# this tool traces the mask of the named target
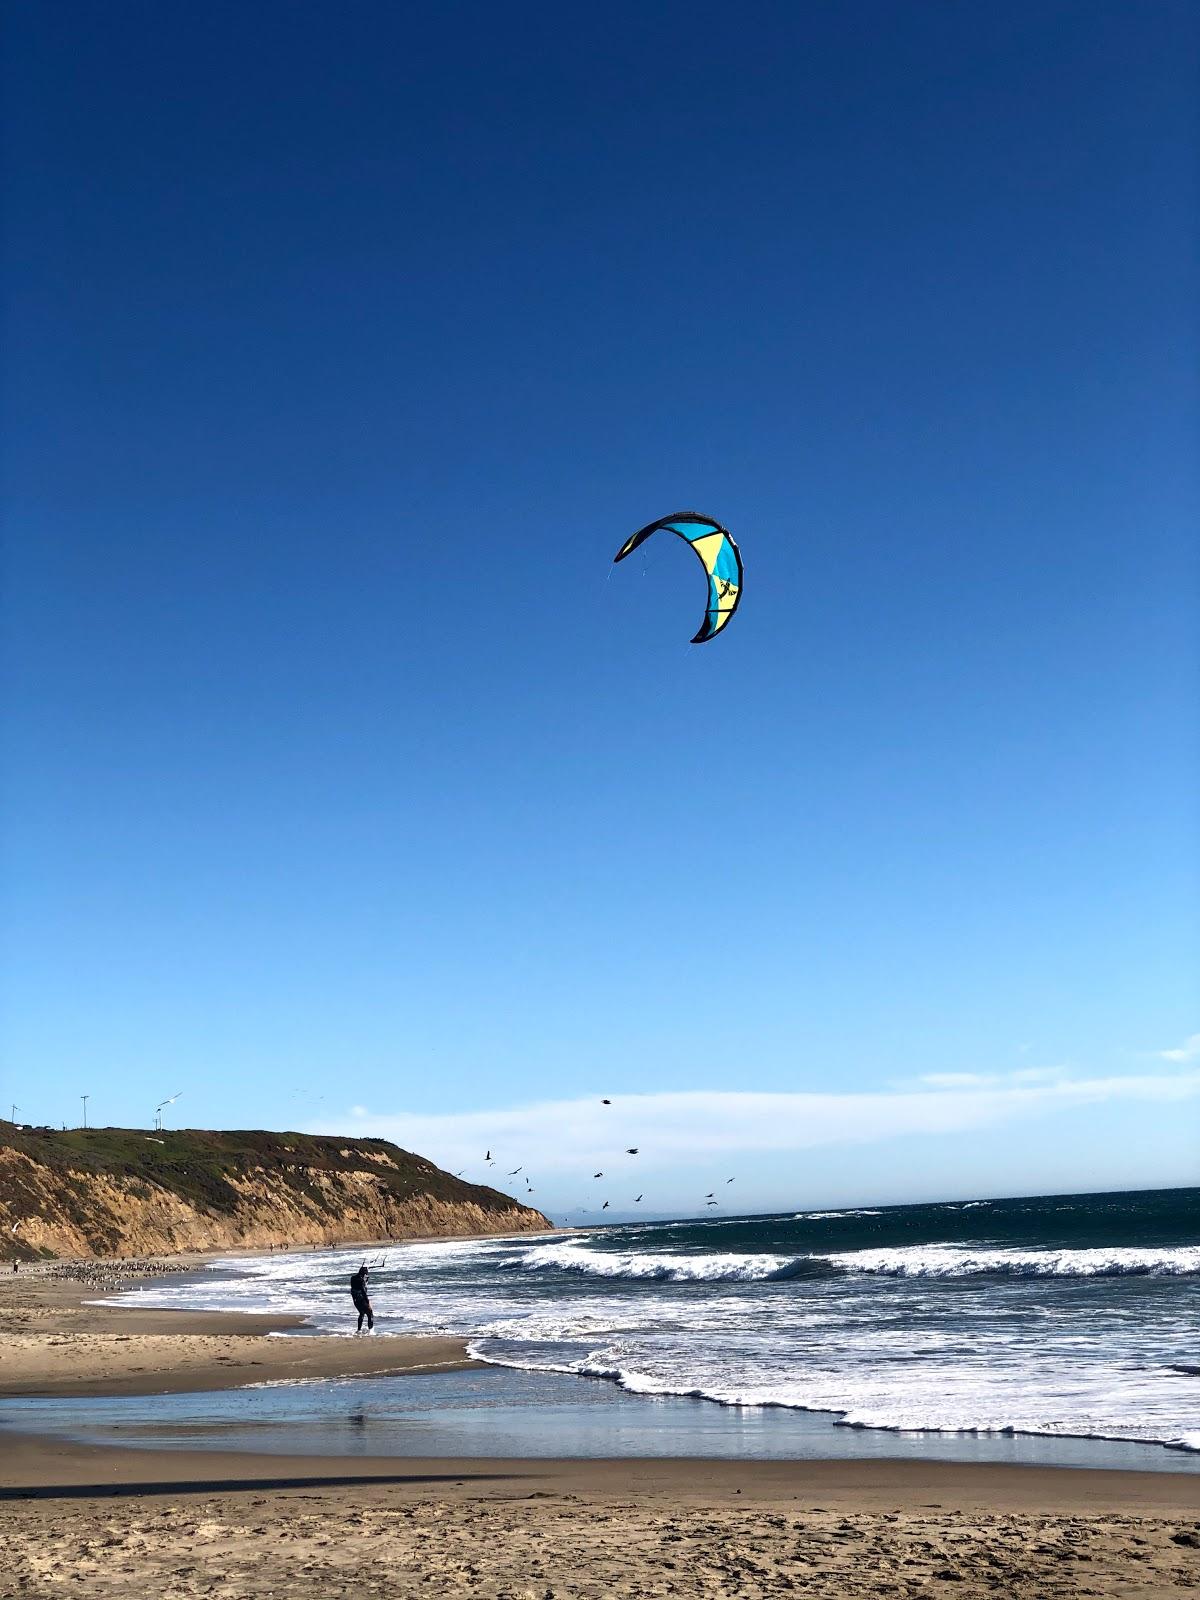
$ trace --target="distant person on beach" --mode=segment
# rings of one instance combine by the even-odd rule
[[[350,1290],[353,1303],[358,1313],[357,1332],[361,1333],[364,1319],[367,1321],[368,1331],[373,1330],[374,1316],[367,1289],[368,1268],[364,1263],[350,1279]]]

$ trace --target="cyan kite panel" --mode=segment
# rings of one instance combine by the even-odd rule
[[[693,512],[682,512],[660,519],[635,533],[618,552],[613,561],[621,561],[660,528],[675,534],[689,543],[704,567],[708,577],[709,593],[704,620],[692,643],[705,642],[726,626],[737,608],[743,587],[743,567],[738,546],[724,527],[713,520]]]

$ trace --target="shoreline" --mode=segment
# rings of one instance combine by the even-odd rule
[[[464,1490],[463,1498],[554,1489],[561,1494],[685,1497],[704,1503],[731,1495],[756,1500],[879,1511],[895,1510],[919,1499],[924,1509],[965,1513],[985,1511],[1055,1515],[1200,1515],[1200,1484],[1194,1476],[1115,1469],[884,1459],[729,1460],[698,1457],[588,1458],[335,1456],[153,1448],[48,1440],[5,1429],[5,1448],[0,1460],[0,1499],[84,1499],[89,1494],[169,1495],[210,1493],[219,1487],[232,1494],[253,1494],[257,1485],[298,1490],[324,1480],[337,1485],[416,1486],[435,1478]]]
[[[880,1458],[816,1459],[379,1457],[88,1444],[4,1428],[0,1462],[6,1574],[13,1591],[41,1600],[69,1589],[84,1600],[121,1600],[132,1592],[200,1600],[219,1592],[251,1600],[327,1600],[330,1594],[474,1596],[493,1600],[639,1600],[643,1597],[856,1600],[920,1594],[938,1600],[1071,1600],[1084,1592],[1107,1600],[1154,1599],[1194,1592],[1200,1579],[1200,1477],[1183,1472]],[[127,1395],[238,1387],[268,1379],[392,1375],[472,1367],[463,1340],[302,1334],[300,1317],[128,1307],[97,1297],[95,1284],[31,1274],[0,1282],[0,1395]]]
[[[413,1376],[464,1371],[509,1371],[503,1365],[471,1356],[466,1337],[442,1335],[302,1333],[308,1322],[302,1315],[141,1307],[113,1303],[165,1263],[170,1272],[190,1272],[228,1254],[193,1252],[180,1257],[46,1263],[23,1274],[0,1275],[0,1399],[113,1398],[215,1392],[265,1384],[363,1378]],[[1083,1473],[1102,1472],[1142,1476],[1145,1469],[1048,1464],[961,1463],[968,1470]],[[1150,1470],[1154,1476],[1191,1482],[1200,1503],[1200,1486],[1195,1468],[1163,1464]],[[87,1269],[130,1275],[131,1282],[99,1290]],[[871,1456],[907,1469],[916,1464],[911,1456]],[[845,1463],[845,1456],[788,1458],[807,1465],[816,1460]],[[132,1447],[80,1444],[79,1449],[115,1449],[121,1455],[133,1453]],[[623,1459],[685,1462],[701,1458],[682,1456],[649,1458],[633,1456]],[[352,1458],[332,1455],[319,1458],[330,1468]],[[931,1466],[946,1465],[937,1455],[923,1458]],[[212,1459],[212,1450],[194,1452],[198,1459]],[[771,1463],[747,1458],[745,1464],[761,1467]],[[838,1412],[812,1413],[834,1419]],[[393,1465],[406,1457],[385,1457]]]
[[[230,1389],[267,1381],[373,1376],[476,1368],[463,1339],[445,1337],[365,1336],[294,1333],[307,1325],[302,1317],[242,1312],[213,1312],[132,1307],[111,1302],[141,1281],[136,1264],[127,1262],[51,1264],[130,1273],[130,1284],[98,1289],[96,1283],[47,1270],[0,1276],[0,1398],[143,1395]],[[187,1256],[182,1264],[172,1257],[173,1270],[188,1271],[223,1255]]]

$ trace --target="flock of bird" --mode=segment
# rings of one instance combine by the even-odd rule
[[[709,1191],[704,1198],[706,1207],[713,1207],[721,1205],[714,1191]],[[496,1161],[490,1148],[485,1152],[484,1163],[485,1167],[495,1167]],[[526,1172],[523,1164],[506,1173],[509,1181]],[[641,1148],[634,1146],[624,1148],[624,1155],[637,1158]],[[530,1180],[530,1176],[526,1174],[526,1193],[531,1196],[535,1191]],[[606,1179],[605,1171],[598,1171],[592,1174],[593,1181]],[[633,1198],[633,1204],[640,1204],[644,1198],[644,1192]],[[587,1208],[578,1205],[574,1210],[584,1215],[588,1214]],[[600,1208],[601,1212],[610,1208],[611,1202],[606,1199]],[[605,1106],[612,1106],[612,1099],[604,1098],[600,1103]],[[726,1187],[736,1181],[736,1177],[730,1177],[725,1180]],[[467,1169],[462,1169],[454,1176],[463,1177]],[[510,1182],[506,1187],[513,1188]]]

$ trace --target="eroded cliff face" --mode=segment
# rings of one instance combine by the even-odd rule
[[[407,1157],[437,1179],[423,1184],[419,1172],[398,1178],[399,1163],[382,1153],[356,1151],[342,1144],[341,1157],[360,1156],[363,1166],[332,1170],[296,1162],[285,1166],[247,1163],[221,1171],[222,1204],[210,1205],[150,1176],[104,1171],[82,1162],[44,1163],[20,1149],[0,1147],[0,1250],[8,1256],[51,1253],[61,1257],[132,1256],[230,1248],[290,1247],[424,1236],[452,1236],[540,1231],[552,1226],[543,1215],[491,1190],[457,1182],[419,1158]]]

